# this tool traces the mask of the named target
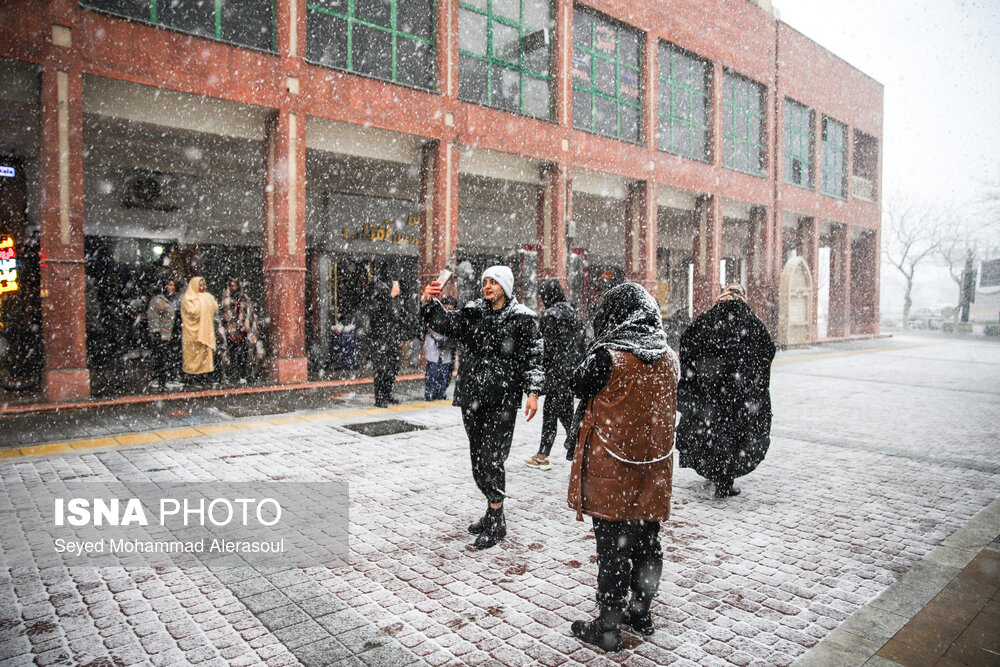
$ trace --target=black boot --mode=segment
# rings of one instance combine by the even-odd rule
[[[486,513],[478,520],[468,526],[468,531],[469,533],[477,535],[482,533],[487,522],[487,518],[489,515],[489,506],[488,504]]]
[[[571,628],[572,633],[583,641],[596,646],[608,652],[616,652],[622,649],[620,626],[624,616],[624,610],[620,608],[601,607],[600,616],[590,621],[576,621],[572,623]]]
[[[506,526],[503,511],[503,507],[496,508],[490,507],[486,515],[480,523],[482,529],[475,541],[474,545],[476,549],[481,550],[491,548],[501,541],[506,535]]]
[[[650,636],[654,634],[655,628],[651,614],[649,612],[652,600],[652,596],[648,594],[634,592],[627,611],[625,615],[624,622],[636,632],[645,636]]]

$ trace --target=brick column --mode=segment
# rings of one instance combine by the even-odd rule
[[[746,286],[749,304],[767,326],[771,311],[777,308],[777,284],[773,274],[773,256],[771,228],[769,224],[770,216],[766,207],[754,206],[750,208],[749,221],[751,236],[748,257],[748,277]]]
[[[828,327],[827,336],[832,337],[842,337],[851,334],[851,277],[852,271],[850,229],[847,225],[839,224],[833,226],[830,259],[830,278]]]
[[[458,91],[458,28],[459,0],[439,0],[436,4],[436,23],[437,27],[436,36],[437,47],[436,56],[436,78],[438,91],[451,100],[457,99]]]
[[[451,140],[435,140],[424,145],[422,154],[421,177],[421,229],[419,249],[419,273],[421,286],[434,279],[440,270],[455,263],[458,234],[458,150]],[[453,283],[449,289],[456,289]]]
[[[540,249],[538,265],[538,274],[539,284],[543,279],[554,278],[559,279],[565,288],[567,279],[566,215],[567,185],[566,168],[558,164],[551,163],[541,166],[541,186],[536,219],[537,223],[537,238]]]
[[[851,255],[851,301],[850,306],[852,330],[857,333],[874,334],[879,333],[879,297],[880,269],[879,260],[880,256],[879,233],[873,230],[865,230],[853,244]]]
[[[659,40],[656,34],[649,32],[646,37],[642,54],[641,93],[642,106],[641,117],[641,137],[644,144],[653,151],[657,150],[658,140],[657,136],[658,126],[658,47]],[[650,165],[651,171],[654,165],[651,160]]]
[[[71,4],[54,2],[46,10],[46,18],[51,21],[49,40],[45,46],[41,84],[41,232],[40,236],[41,274],[40,288],[44,350],[43,389],[47,400],[60,401],[90,397],[90,381],[86,350],[85,275],[83,213],[84,193],[83,158],[82,72],[80,58],[73,48],[76,14]]]
[[[553,82],[554,120],[563,127],[572,127],[572,62],[573,0],[555,0],[555,19],[553,61]]]
[[[798,226],[798,251],[808,265],[812,278],[812,340],[818,340],[818,324],[817,319],[818,297],[818,283],[819,273],[818,269],[819,251],[819,224],[814,217],[800,218]]]
[[[692,251],[694,268],[693,293],[693,308],[695,316],[711,308],[719,294],[721,287],[719,275],[721,256],[722,235],[721,212],[718,198],[708,195],[703,195],[697,200],[695,214],[695,231]]]
[[[291,105],[277,110],[266,127],[266,167],[264,201],[265,213],[263,257],[265,297],[265,311],[271,322],[269,333],[270,353],[270,379],[280,385],[307,380],[307,365],[304,328],[305,312],[305,114]]]
[[[655,183],[651,181],[630,182],[626,203],[626,241],[625,274],[627,280],[638,283],[655,296],[656,290],[656,269],[657,219]]]

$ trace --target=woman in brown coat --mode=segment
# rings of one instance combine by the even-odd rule
[[[656,302],[639,284],[625,283],[606,292],[594,321],[596,338],[574,376],[574,393],[582,399],[577,414],[577,434],[568,496],[569,506],[576,510],[579,521],[585,513],[593,518],[598,560],[597,599],[601,614],[593,620],[573,622],[572,634],[607,651],[621,650],[620,624],[624,622],[640,634],[651,635],[654,630],[649,608],[658,588],[662,562],[658,523],[669,518],[677,382],[679,373],[678,356],[668,347]]]

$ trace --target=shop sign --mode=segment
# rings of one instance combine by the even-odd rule
[[[18,291],[19,287],[17,281],[17,264],[16,255],[13,238],[9,235],[2,235],[0,238],[0,295],[5,293]]]
[[[12,178],[16,176],[16,171],[14,167],[10,166],[6,166],[0,165],[0,177],[7,177]]]
[[[342,233],[344,240],[368,240],[378,242],[384,242],[396,244],[406,244],[419,245],[419,229],[405,231],[413,233],[401,233],[395,230],[395,221],[387,220],[382,223],[365,223],[352,232],[348,226],[343,227]],[[419,227],[421,221],[419,215],[409,215],[406,222],[408,228]]]

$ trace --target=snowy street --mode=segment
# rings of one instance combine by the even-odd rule
[[[560,431],[549,471],[529,469],[523,461],[537,450],[542,418],[518,423],[508,468],[507,539],[485,553],[473,550],[466,526],[485,510],[471,475],[459,410],[444,402],[301,413],[195,427],[181,437],[127,446],[0,459],[0,507],[4,549],[0,579],[0,664],[407,665],[790,665],[886,590],[1000,496],[1000,344],[989,340],[900,337],[779,352],[772,370],[773,430],[769,455],[755,472],[736,481],[743,494],[723,501],[712,498],[712,488],[690,470],[675,470],[673,516],[660,533],[666,555],[660,591],[652,609],[658,629],[649,639],[623,632],[625,651],[606,655],[570,636],[569,622],[593,615],[596,567],[591,523],[579,523],[565,504],[569,463],[563,460]],[[52,486],[80,481],[347,481],[350,488],[350,565],[269,570],[248,566],[216,573],[203,568],[37,568],[11,547],[32,533],[37,516],[8,492],[15,484]],[[423,428],[393,435],[366,436],[345,426],[395,418]]]

